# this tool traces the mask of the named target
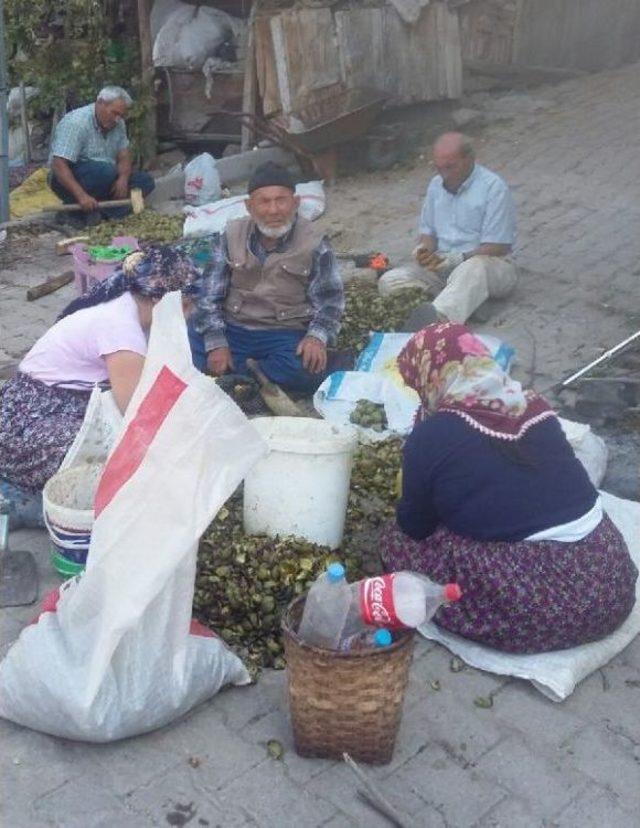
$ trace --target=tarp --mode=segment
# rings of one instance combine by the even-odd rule
[[[48,169],[43,167],[33,172],[26,180],[10,193],[10,213],[11,219],[17,219],[32,215],[46,209],[56,209],[62,203],[49,187],[47,183]]]

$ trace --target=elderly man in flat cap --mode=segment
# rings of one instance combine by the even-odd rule
[[[218,377],[228,372],[246,373],[246,358],[254,359],[267,377],[288,390],[310,393],[316,389],[326,373],[327,344],[336,338],[344,308],[343,285],[332,248],[321,230],[298,214],[299,202],[291,176],[285,168],[271,162],[258,167],[249,183],[246,205],[250,216],[230,221],[213,245],[212,261],[205,271],[201,293],[189,326],[189,334],[195,366]]]

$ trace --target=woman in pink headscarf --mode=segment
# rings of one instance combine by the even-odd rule
[[[461,324],[447,323],[428,326],[411,338],[399,356],[398,365],[405,382],[419,393],[422,405],[404,451],[402,496],[397,508],[397,523],[382,535],[382,557],[387,569],[419,571],[437,582],[458,582],[464,591],[462,601],[440,609],[435,619],[442,628],[501,650],[518,653],[533,653],[576,646],[608,635],[626,619],[634,604],[637,573],[621,534],[603,511],[601,499],[562,432],[558,418],[543,398],[511,379],[493,359],[484,344]]]

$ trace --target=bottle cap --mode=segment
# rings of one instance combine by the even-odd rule
[[[444,595],[446,600],[450,602],[454,602],[459,600],[462,596],[462,590],[460,586],[456,583],[447,583],[444,588]]]
[[[327,568],[326,572],[329,582],[334,583],[338,582],[345,578],[345,571],[344,566],[340,563],[336,562],[330,564]]]
[[[388,629],[381,628],[377,630],[374,635],[374,645],[377,647],[385,647],[391,645],[393,639],[391,633]]]

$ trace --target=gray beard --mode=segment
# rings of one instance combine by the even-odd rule
[[[260,233],[264,236],[271,239],[278,239],[284,237],[291,229],[293,225],[293,219],[286,224],[276,227],[269,227],[257,222],[255,223]]]

